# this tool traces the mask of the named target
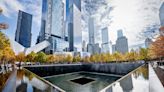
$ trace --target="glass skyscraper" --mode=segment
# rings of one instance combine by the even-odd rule
[[[96,29],[95,24],[94,17],[89,17],[88,24],[89,38],[89,44],[95,44],[95,33]]]
[[[110,44],[108,34],[108,27],[106,27],[101,30],[102,34],[102,53],[110,53]]]
[[[118,30],[117,32],[118,36],[116,42],[116,51],[120,52],[120,53],[124,54],[129,51],[128,46],[128,39],[124,36],[123,35],[122,30]]]
[[[17,22],[17,27],[15,35],[15,41],[27,48],[31,46],[31,34],[32,36],[31,32],[32,20],[32,15],[25,12],[19,10],[19,12]]]
[[[48,53],[53,53],[57,51],[64,51],[64,49],[68,48],[68,43],[65,39],[65,30],[66,14],[66,1],[64,0],[43,0],[42,5],[42,17],[41,30],[39,35],[38,42],[40,42],[44,40],[48,40],[51,44],[52,45],[47,48],[44,50]],[[63,45],[65,46],[62,46]]]
[[[121,29],[117,31],[117,38],[123,37],[123,33]]]
[[[69,0],[69,5],[68,14],[69,12],[68,17],[69,15],[68,20],[68,30],[69,46],[69,50],[72,51],[81,51],[82,49],[82,37],[81,22],[81,0]]]

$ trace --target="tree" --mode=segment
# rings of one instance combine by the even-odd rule
[[[164,57],[164,35],[163,37],[162,35],[158,37],[155,41],[155,43],[154,41],[150,47],[151,55],[152,56],[157,58],[161,58]]]
[[[35,59],[37,55],[35,52],[32,52],[26,56],[26,61],[29,62],[35,62]]]
[[[108,61],[108,57],[107,54],[101,54],[101,61],[103,62],[107,62]]]
[[[48,62],[52,63],[57,61],[56,58],[56,56],[54,55],[48,55],[47,58],[47,62]]]
[[[83,62],[90,62],[90,57],[87,56],[83,58]]]
[[[15,57],[15,55],[12,49],[11,49],[9,40],[1,31],[0,34],[0,61],[2,61],[1,64],[2,62],[5,63],[4,61],[9,62],[7,61],[12,61],[10,62],[14,61]]]
[[[121,53],[117,52],[116,51],[113,55],[115,61],[121,61],[123,57],[122,57]]]
[[[90,56],[90,61],[93,62],[97,61],[96,60],[95,56],[93,55]]]
[[[35,58],[37,62],[41,62],[42,63],[46,62],[47,58],[46,54],[42,52],[41,52],[37,53],[37,54],[36,58]]]
[[[73,58],[73,62],[80,62],[81,61],[81,57],[78,55]]]
[[[132,51],[126,53],[125,56],[125,60],[129,61],[133,61],[137,60],[138,56],[136,52],[132,50]]]
[[[16,60],[19,61],[19,69],[21,65],[21,62],[25,61],[25,54],[22,52],[17,55],[16,56]]]
[[[72,63],[73,59],[74,58],[70,55],[68,55],[65,57],[65,61],[68,62]]]
[[[142,48],[141,48],[139,52],[139,59],[142,60],[147,60],[149,58],[148,53],[148,49]]]

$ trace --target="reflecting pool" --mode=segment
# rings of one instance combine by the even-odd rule
[[[115,81],[120,78],[120,77],[108,74],[97,73],[91,72],[93,73],[89,72],[75,72],[77,73],[72,73],[57,75],[49,77],[46,77],[45,79],[56,85],[61,88],[67,92],[98,92],[107,86]]]
[[[148,70],[148,65],[143,65],[145,66],[142,66],[139,68],[135,70],[129,74],[120,79],[111,85],[110,85],[104,89],[99,92],[149,92],[149,85]]]
[[[31,72],[27,71],[29,70],[23,69],[22,70],[18,70],[17,72],[16,87],[16,92],[65,92],[60,89],[59,90],[57,86],[56,89],[54,86],[48,83],[48,82],[41,78]]]

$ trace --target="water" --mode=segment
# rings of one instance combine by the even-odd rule
[[[56,89],[51,85],[45,81],[41,78],[30,72],[24,69],[22,70],[18,70],[17,73],[16,77],[17,75],[16,82],[16,92],[62,92],[60,91],[57,89]]]
[[[126,76],[120,80],[111,85],[110,85],[104,89],[99,92],[149,92],[149,79],[148,74],[149,76],[148,71],[148,65],[145,65],[141,67],[136,70],[135,70],[131,73]]]
[[[115,81],[121,77],[112,76],[108,74],[109,75],[105,74],[107,75],[103,75],[100,73],[95,73],[83,72],[79,72],[77,73],[63,74],[50,77],[44,78],[47,80],[56,85],[67,92],[98,92],[107,86]],[[71,81],[75,79],[79,79],[78,82],[82,82],[82,85],[81,83],[77,83],[73,81]],[[86,80],[86,84],[85,82]]]

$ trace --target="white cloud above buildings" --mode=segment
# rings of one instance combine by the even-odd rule
[[[98,28],[97,29],[98,33],[104,26],[108,26],[109,30],[109,36],[111,41],[112,39],[112,42],[115,42],[116,38],[117,38],[116,35],[118,29],[123,29],[124,35],[128,38],[130,46],[131,45],[136,44],[136,42],[141,42],[139,37],[142,37],[143,40],[145,36],[148,36],[147,33],[150,35],[150,34],[153,30],[155,34],[158,30],[159,24],[159,8],[162,3],[164,0],[82,0],[84,4],[84,5],[89,7],[91,4],[91,9],[92,7],[94,11],[84,11],[83,14],[85,16],[91,14],[97,16],[96,18],[98,19],[97,24]],[[87,28],[82,28],[85,29],[84,33],[86,34],[88,30]],[[87,22],[85,25],[84,27],[87,27]],[[89,3],[85,3],[86,1],[91,2]],[[105,16],[103,15],[104,13],[105,15]],[[98,2],[101,1],[103,2]],[[85,8],[87,7],[82,7]],[[143,36],[140,35],[142,34]],[[84,35],[87,36],[89,35]],[[87,38],[89,37],[84,37]]]
[[[96,41],[101,43],[101,28],[106,27],[106,25],[109,29],[109,39],[113,42],[115,42],[116,38],[116,34],[118,29],[123,29],[123,31],[124,35],[128,38],[129,42],[130,45],[135,44],[137,43],[135,42],[140,42],[138,36],[143,35],[142,38],[154,30],[155,35],[157,31],[160,24],[159,21],[159,10],[160,6],[164,0],[82,0],[82,28],[83,32],[82,36],[84,41],[85,39],[88,43],[88,25],[87,27],[88,21],[88,16],[91,15],[96,16],[96,22],[97,28],[96,26],[97,32],[96,31],[97,35],[98,33]],[[41,12],[42,4],[41,0],[1,0],[0,3],[0,7],[2,7],[4,11],[3,12],[4,15],[8,18],[13,18],[11,17],[17,18],[18,10],[22,10],[29,13],[33,15],[33,26],[32,30],[33,38],[33,43],[34,45],[38,34],[40,30],[41,18]]]

